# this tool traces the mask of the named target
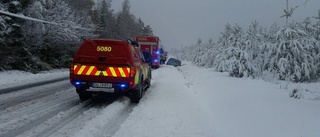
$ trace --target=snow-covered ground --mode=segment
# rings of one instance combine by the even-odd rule
[[[194,66],[187,62],[183,62],[184,65],[176,68],[171,66],[164,65],[152,72],[153,77],[152,85],[138,105],[134,105],[130,104],[129,100],[125,98],[120,100],[100,109],[90,109],[78,117],[76,122],[69,122],[75,124],[62,129],[57,133],[50,135],[57,136],[94,137],[98,136],[133,137],[161,137],[165,136],[172,137],[279,137],[320,137],[320,83],[304,84],[297,84],[278,81],[273,83],[247,78],[234,78],[230,77],[225,73],[216,72],[212,69],[199,68]],[[67,75],[66,71],[57,71],[50,73],[46,73],[42,75],[37,75],[26,73],[15,74],[15,72],[4,72],[0,73],[0,87],[4,85],[14,85],[15,82],[36,79],[40,79],[55,78]],[[127,115],[121,112],[129,112],[127,116],[123,116],[124,119],[112,119],[117,115]],[[296,98],[291,98],[290,95],[294,89],[297,89]],[[111,135],[107,134],[104,130],[111,130]]]
[[[69,73],[67,69],[58,69],[56,70],[46,71],[35,74],[29,73],[31,72],[17,71],[4,71],[0,72],[0,89],[8,87],[10,87],[22,85],[32,83],[49,80],[59,78],[68,76]]]

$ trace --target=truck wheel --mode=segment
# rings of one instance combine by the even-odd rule
[[[133,90],[133,94],[132,95],[130,98],[131,102],[134,103],[139,103],[139,102],[142,97],[143,92],[142,87],[142,82],[140,79],[139,85],[138,83],[137,89]]]
[[[79,94],[79,97],[81,101],[85,101],[91,98],[93,96],[91,94],[87,94],[81,93],[83,94]]]
[[[82,89],[77,89],[77,92],[81,101],[85,101],[91,98],[92,96],[92,94],[86,93],[85,94],[86,90]]]

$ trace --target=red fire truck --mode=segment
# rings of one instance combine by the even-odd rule
[[[160,41],[159,37],[153,36],[135,36],[133,39],[138,42],[139,45],[141,50],[143,51],[147,51],[151,53],[152,57],[152,68],[159,68],[160,64]]]

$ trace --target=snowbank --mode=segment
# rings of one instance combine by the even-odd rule
[[[69,76],[68,72],[69,73],[68,69],[55,69],[57,70],[46,71],[35,74],[29,72],[21,71],[13,70],[15,71],[4,71],[0,72],[0,89],[4,88],[9,87],[17,86],[26,84],[38,82],[46,80],[56,79],[57,78],[67,77]]]

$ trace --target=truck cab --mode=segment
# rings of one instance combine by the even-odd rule
[[[80,99],[84,101],[90,98],[94,94],[103,93],[105,92],[117,94],[118,93],[122,93],[130,98],[132,102],[137,103],[139,102],[143,95],[143,92],[150,86],[151,82],[151,69],[144,57],[140,49],[129,42],[120,40],[100,39],[86,39],[79,48],[73,60],[72,64],[70,68],[70,81],[75,87]]]

